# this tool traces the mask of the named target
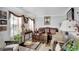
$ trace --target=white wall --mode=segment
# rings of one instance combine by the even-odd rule
[[[66,16],[51,16],[50,24],[51,22],[50,26],[55,27],[59,27],[61,22],[65,20],[66,20]],[[44,26],[44,17],[36,17],[35,24],[35,28],[37,28],[37,29],[42,26]]]
[[[8,26],[9,22],[7,21],[7,30],[5,31],[1,31],[0,34],[0,47],[1,49],[4,45],[5,47],[4,41],[9,40],[9,35],[8,30],[9,32]],[[3,8],[0,8],[0,10],[7,11]],[[7,20],[9,19],[5,19]]]

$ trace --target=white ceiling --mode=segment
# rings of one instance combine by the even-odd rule
[[[65,15],[66,11],[70,8],[68,7],[22,7],[23,10],[27,12],[27,11],[37,16],[58,16]]]

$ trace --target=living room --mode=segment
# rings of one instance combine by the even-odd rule
[[[72,8],[70,7],[0,7],[0,16],[1,14],[0,21],[0,50],[3,51],[72,51],[79,50],[78,46],[79,43],[79,42],[77,42],[78,44],[77,44],[74,42],[78,41],[79,34],[78,31],[79,33],[79,23],[78,25],[79,19],[78,21],[79,13],[79,8],[77,7]],[[72,49],[72,44],[74,47],[74,43],[75,44],[77,45],[73,48]],[[75,37],[77,38],[72,38]]]

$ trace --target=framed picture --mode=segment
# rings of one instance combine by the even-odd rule
[[[7,19],[7,12],[5,11],[0,10],[0,19]]]
[[[52,17],[48,16],[45,16],[44,19],[44,25],[50,25],[50,18]]]
[[[0,25],[7,25],[7,20],[0,20]]]
[[[7,26],[0,26],[0,31],[6,31],[7,30]]]
[[[74,20],[74,8],[71,8],[67,13],[67,20]]]

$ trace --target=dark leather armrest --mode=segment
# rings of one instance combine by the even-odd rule
[[[17,41],[5,41],[6,45],[15,44],[20,43]]]

